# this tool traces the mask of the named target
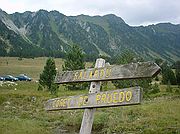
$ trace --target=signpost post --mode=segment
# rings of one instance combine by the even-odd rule
[[[86,134],[84,133],[90,134],[91,132],[94,118],[94,114],[96,109],[94,108],[88,108],[90,109],[85,109],[82,121],[80,130],[80,134]],[[100,82],[91,82],[89,93],[90,94],[100,92],[100,88],[101,84]],[[105,65],[105,60],[103,59],[97,59],[95,64],[95,68],[97,68],[104,67]],[[95,76],[95,71],[94,74]]]
[[[85,109],[80,130],[80,134],[90,134],[91,132],[94,117],[94,113],[96,109],[96,108],[107,107],[123,106],[128,105],[135,105],[140,104],[142,96],[141,94],[140,87],[134,87],[116,90],[112,91],[100,92],[100,89],[101,81],[118,80],[130,79],[149,78],[156,76],[160,71],[160,67],[156,64],[151,62],[146,62],[134,63],[123,65],[119,65],[109,66],[105,67],[105,60],[103,59],[97,59],[96,61],[95,68],[80,70],[73,71],[69,71],[57,73],[55,80],[55,83],[59,84],[75,82],[86,82],[91,81],[90,89],[88,95],[81,95],[73,96],[58,98],[51,99],[47,101],[45,105],[45,109],[48,111],[60,110],[77,109]]]

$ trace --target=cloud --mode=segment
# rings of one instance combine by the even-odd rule
[[[148,22],[154,23],[155,22],[167,22],[180,23],[178,20],[178,18],[180,15],[180,9],[178,6],[180,5],[180,1],[176,0],[151,0],[151,1],[149,0],[149,2],[142,5],[138,5],[137,3],[134,3],[134,6],[133,6],[123,14],[127,21],[132,23],[137,24]],[[129,7],[128,5],[127,7]],[[127,16],[129,17],[126,17]]]
[[[115,14],[118,16],[122,17],[128,24],[133,25],[148,24],[160,22],[165,22],[180,23],[180,9],[178,6],[180,5],[180,1],[178,0],[111,0],[113,1],[107,0],[109,1],[101,0],[48,0],[15,0],[1,0],[1,6],[2,10],[4,10],[9,13],[18,12],[23,12],[28,10],[32,11],[36,11],[40,9],[44,9],[49,11],[52,10],[57,10],[62,13],[66,15],[77,15],[81,14],[92,15],[103,15],[111,13]]]

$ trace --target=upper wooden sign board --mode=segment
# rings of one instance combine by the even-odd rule
[[[61,84],[61,83],[80,82],[100,81],[118,80],[129,79],[150,78],[156,76],[160,71],[161,70],[159,66],[155,63],[149,62],[140,62],[136,63],[132,63],[123,65],[111,65],[106,67],[98,68],[93,68],[81,70],[70,71],[62,72],[58,72],[55,79],[55,83]]]

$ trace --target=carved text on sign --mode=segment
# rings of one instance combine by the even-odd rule
[[[110,91],[95,93],[87,95],[69,96],[70,97],[57,98],[48,100],[45,107],[46,107],[46,110],[50,110],[69,109],[78,109],[96,107],[107,107],[111,106],[128,105],[139,104],[141,99],[141,95],[140,88],[138,87],[130,87],[132,88],[128,88],[119,90]]]
[[[103,68],[99,70],[98,69],[87,71],[85,70],[75,71],[73,75],[73,80],[89,79],[98,79],[107,78],[111,76],[111,68]]]
[[[57,73],[55,81],[55,83],[61,84],[62,83],[78,82],[103,81],[114,80],[133,79],[146,78],[150,78],[157,75],[160,71],[160,67],[154,63],[150,62],[143,62],[139,63],[133,63],[122,65],[111,65],[107,67],[95,68],[86,69],[80,70],[71,71],[61,72]]]

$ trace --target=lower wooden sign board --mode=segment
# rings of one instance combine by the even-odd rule
[[[140,87],[130,87],[132,88],[128,88],[110,91],[96,93],[85,95],[70,96],[68,97],[56,98],[48,100],[45,105],[45,108],[47,111],[60,110],[77,109],[92,108],[109,107],[118,106],[133,105],[140,104],[141,100],[141,92]]]

